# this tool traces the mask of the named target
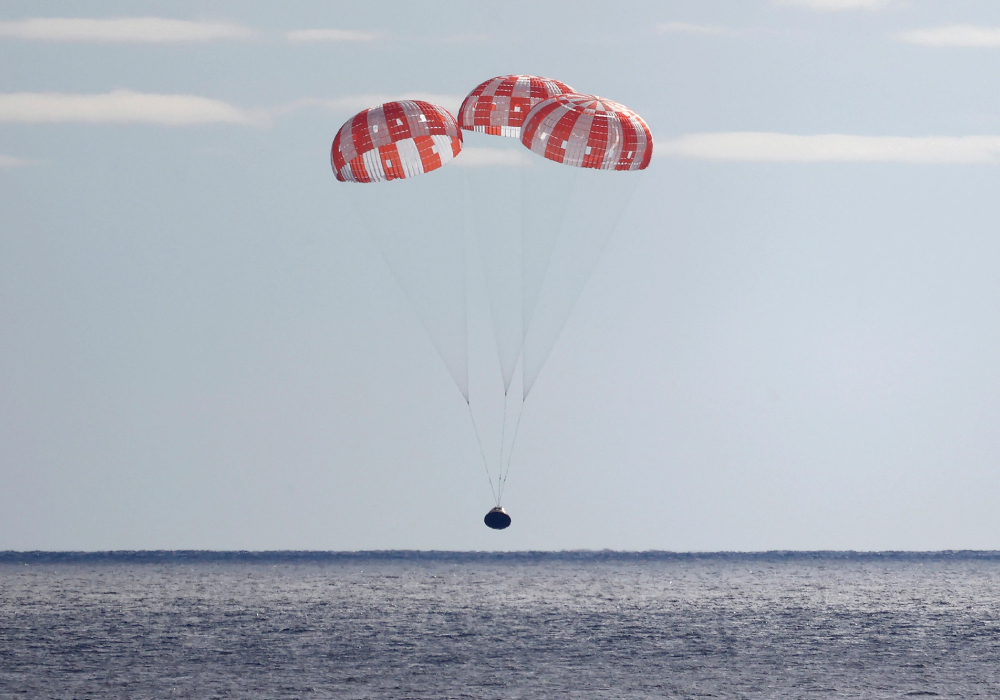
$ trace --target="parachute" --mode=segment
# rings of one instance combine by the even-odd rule
[[[413,308],[464,397],[468,403],[468,362],[466,312],[464,224],[462,220],[462,183],[443,167],[462,151],[463,135],[452,115],[443,108],[426,102],[406,100],[386,103],[357,113],[337,132],[331,151],[331,163],[338,180],[352,184],[344,190]]]
[[[462,129],[494,135],[519,138],[524,119],[535,105],[554,96],[576,92],[567,85],[551,79],[524,75],[506,75],[492,78],[478,85],[465,99],[460,107],[458,122]]]
[[[438,169],[459,153],[462,145],[462,135],[453,117],[444,109],[426,102],[407,100],[387,103],[362,111],[346,123],[336,135],[331,151],[331,161],[335,175],[339,181],[364,182],[376,182],[411,177]]]
[[[550,160],[572,166],[605,170],[641,170],[647,168],[652,155],[652,136],[644,121],[636,114],[622,105],[596,96],[570,94],[556,96],[534,106],[531,112],[526,116],[521,134],[521,142],[532,151]]]
[[[526,399],[635,188],[637,174],[649,165],[654,143],[648,127],[636,113],[611,100],[577,93],[563,82],[535,76],[505,75],[482,82],[463,101],[457,122],[444,108],[418,101],[392,102],[365,110],[343,124],[333,143],[331,163],[338,180],[351,184],[344,188],[467,403],[496,506],[487,517],[489,527],[511,523],[501,503]],[[481,287],[488,302],[484,323],[470,316],[469,293]],[[475,367],[494,364],[497,380],[470,385],[470,359]],[[486,353],[472,340],[471,327],[491,327],[493,351]]]

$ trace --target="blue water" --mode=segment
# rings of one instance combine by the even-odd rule
[[[164,552],[95,554],[0,553],[0,698],[1000,698],[1000,553],[699,555],[591,553],[536,554],[362,553],[207,553]]]

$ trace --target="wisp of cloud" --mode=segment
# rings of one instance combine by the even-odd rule
[[[228,22],[200,22],[154,17],[120,17],[104,19],[82,18],[32,18],[9,22],[0,22],[0,36],[25,40],[57,42],[141,43],[207,42],[216,40],[251,39],[257,36],[258,32],[246,26]]]
[[[991,48],[1000,47],[1000,27],[987,27],[972,25],[950,25],[944,26],[912,30],[900,33],[895,37],[898,41],[929,47],[958,47]]]
[[[295,43],[340,42],[361,42],[374,41],[383,37],[381,33],[352,30],[330,29],[308,29],[285,32],[285,38],[289,41]]]
[[[221,101],[193,95],[139,93],[128,90],[116,90],[105,94],[21,93],[0,94],[0,123],[88,123],[92,124],[111,123],[117,124],[140,123],[168,126],[183,126],[212,123],[249,124],[253,121],[245,111]]]
[[[657,156],[719,161],[772,162],[889,162],[919,164],[980,164],[1000,163],[1000,136],[930,137],[878,137],[838,134],[798,135],[764,132],[690,133],[657,146]]]

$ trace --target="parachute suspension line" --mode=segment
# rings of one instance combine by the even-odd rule
[[[471,403],[467,401],[467,405],[476,436],[484,466],[491,489],[491,494],[497,506],[499,506],[499,502],[498,490],[494,488],[491,475],[488,466],[482,444],[481,439],[471,406]]]
[[[524,408],[524,401],[523,397],[515,426],[511,447],[507,454],[506,469],[501,454],[501,474],[498,478],[499,497],[502,501],[502,497],[509,469],[521,419]],[[524,370],[523,361],[523,353],[519,362],[521,368],[522,380],[523,385],[523,374]],[[506,411],[507,393],[505,390],[504,428],[506,424]]]
[[[500,449],[500,460],[498,466],[498,491],[497,504],[499,507],[502,497],[502,486],[501,482],[504,465],[504,453],[507,406],[508,391],[505,389],[504,397],[503,418],[502,425]]]
[[[557,340],[564,329],[569,317],[583,293],[588,281],[599,263],[612,237],[615,233],[635,192],[639,185],[639,178],[631,178],[631,185],[619,202],[619,206],[607,229],[607,233],[603,240],[599,242],[597,253],[584,281],[579,287],[572,298],[572,302],[568,307],[570,311],[563,319],[555,336]],[[523,389],[523,398],[525,399],[533,386],[534,378],[531,385]],[[542,361],[543,366],[551,349],[551,345]],[[580,178],[576,177],[574,181],[574,192]],[[546,271],[547,276],[549,268],[547,264]],[[522,378],[524,369],[522,364]]]
[[[501,500],[509,471],[519,427],[524,410],[524,404],[522,400],[521,410],[519,411],[518,418],[515,425],[515,429],[513,435],[512,444],[507,456],[507,461],[506,468],[501,479],[498,479],[498,483]]]

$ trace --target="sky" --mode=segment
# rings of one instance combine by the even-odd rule
[[[649,550],[1000,549],[1000,92],[1000,4],[958,0],[776,0],[603,3],[587,2],[20,2],[0,1],[0,550],[223,549]],[[466,93],[487,78],[512,72],[546,76],[625,104],[646,119],[656,152],[526,401],[504,499],[513,527],[494,533],[481,520],[493,503],[467,405],[398,284],[331,173],[328,148],[338,128],[356,111],[393,98],[426,99],[454,111]]]

